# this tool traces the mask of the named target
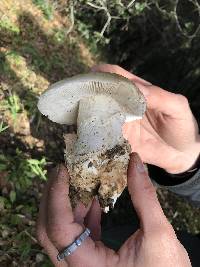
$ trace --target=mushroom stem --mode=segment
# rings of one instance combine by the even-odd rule
[[[80,155],[86,154],[92,152],[104,151],[112,148],[118,144],[123,142],[124,140],[122,133],[122,126],[125,121],[125,116],[121,112],[121,108],[117,102],[113,98],[103,95],[97,95],[80,100],[78,113],[77,126],[77,134],[78,138],[75,147],[75,154]]]
[[[121,107],[117,102],[108,96],[98,95],[82,99],[79,104],[79,107],[77,123],[77,140],[75,141],[73,149],[71,149],[71,153],[66,154],[66,160],[71,179],[70,183],[73,189],[70,191],[74,193],[71,196],[72,204],[75,206],[79,200],[87,205],[94,194],[98,195],[102,207],[107,211],[113,206],[117,198],[122,192],[126,185],[127,171],[130,150],[130,146],[124,138],[122,134],[122,126],[125,121],[125,117],[121,112]],[[66,151],[69,151],[68,147],[71,143],[66,143]]]

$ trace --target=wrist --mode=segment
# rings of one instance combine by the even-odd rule
[[[187,151],[182,152],[178,151],[174,156],[172,163],[168,166],[170,167],[165,168],[165,171],[171,174],[178,174],[186,172],[190,170],[191,169],[195,168],[195,164],[197,161],[199,157],[200,153],[200,142],[196,142],[195,144],[190,147]]]

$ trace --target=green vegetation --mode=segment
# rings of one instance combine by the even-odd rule
[[[10,95],[6,101],[6,104],[8,109],[11,113],[12,119],[13,117],[14,122],[16,122],[17,115],[21,110],[19,98],[16,94],[10,94]]]
[[[20,31],[18,26],[10,21],[8,17],[5,16],[1,18],[0,21],[0,29],[4,29],[9,31],[10,32],[17,34],[19,34]]]
[[[5,122],[1,121],[0,126],[0,133],[4,131],[10,127],[8,125],[4,125],[4,123]]]
[[[46,162],[45,158],[40,159],[42,160],[34,159],[28,159],[27,162],[33,174],[37,175],[38,176],[42,179],[45,180],[47,179],[46,174],[46,170],[43,169],[46,164]]]
[[[3,250],[7,253],[11,253],[11,255],[16,255],[20,257],[20,261],[24,261],[35,253],[40,253],[40,250],[36,246],[36,241],[34,237],[34,231],[33,227],[35,224],[35,215],[37,211],[38,199],[37,195],[38,195],[37,187],[40,182],[40,179],[46,179],[46,169],[45,171],[46,161],[44,157],[40,160],[30,158],[17,148],[16,150],[16,155],[10,156],[0,155],[0,168],[1,178],[2,196],[0,196],[0,210],[1,216],[0,231],[2,240],[5,244]],[[42,259],[46,259],[45,258],[42,254]],[[4,262],[5,259],[0,259]],[[7,238],[9,234],[9,241]]]
[[[15,193],[15,197],[17,193],[21,198],[21,194],[26,192],[26,190],[32,186],[34,178],[43,179],[41,180],[46,180],[46,170],[45,168],[46,164],[46,160],[43,156],[42,160],[29,158],[29,156],[28,155],[24,155],[24,152],[19,150],[20,149],[16,149],[16,154],[15,155],[11,157],[11,156],[0,155],[0,171],[6,173],[6,181],[12,183],[12,186],[13,190],[9,193],[13,203],[13,199],[16,200],[16,196],[15,198],[14,195]]]
[[[50,2],[49,0],[33,0],[33,3],[37,5],[42,11],[46,19],[51,20],[53,17],[53,6]]]
[[[33,266],[50,267],[51,263],[37,242],[35,235],[35,226],[41,194],[47,178],[47,169],[57,163],[63,161],[63,144],[62,139],[63,127],[52,123],[38,113],[37,106],[38,97],[51,83],[76,74],[88,71],[90,67],[99,60],[117,64],[164,88],[168,88],[172,91],[185,94],[189,99],[193,112],[200,123],[200,96],[199,92],[200,74],[200,62],[199,58],[200,42],[200,30],[199,21],[200,7],[197,0],[169,0],[168,2],[160,0],[146,0],[140,1],[114,0],[110,1],[98,0],[77,0],[73,1],[41,0],[2,0],[0,8],[0,157],[0,236],[2,247],[0,253],[0,266]],[[177,197],[165,191],[159,191],[159,197],[166,214],[175,228],[199,234],[200,230],[199,211]],[[113,212],[111,217],[115,224],[122,223],[126,220],[132,219],[133,211],[126,192],[118,206]]]

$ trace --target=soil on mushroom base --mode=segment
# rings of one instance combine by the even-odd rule
[[[71,165],[71,158],[65,158],[68,165],[68,169],[71,177],[70,182],[70,195],[71,203],[74,208],[80,200],[86,207],[90,203],[93,198],[97,195],[99,199],[102,208],[108,207],[113,208],[114,200],[113,198],[115,198],[122,192],[126,185],[127,181],[127,170],[128,166],[129,154],[131,150],[130,144],[125,140],[121,145],[117,145],[111,149],[102,152],[96,153],[89,155],[85,155],[81,156],[76,161],[75,165]],[[91,173],[90,169],[91,166],[94,168]],[[72,162],[74,162],[73,158]],[[90,160],[88,164],[88,160]]]

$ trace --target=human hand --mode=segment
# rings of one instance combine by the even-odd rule
[[[199,155],[200,151],[200,138],[198,126],[189,106],[187,98],[182,95],[171,93],[151,84],[116,65],[103,64],[92,67],[93,72],[94,71],[116,73],[125,77],[134,82],[139,89],[144,95],[147,101],[147,110],[142,120],[125,123],[123,130],[124,130],[124,137],[128,139],[132,147],[132,151],[138,152],[144,162],[158,166],[170,173],[180,173],[185,171],[192,167]]]
[[[100,208],[96,199],[89,208],[85,208],[82,204],[72,211],[68,195],[69,187],[68,181],[69,177],[67,170],[64,166],[60,166],[58,171],[49,181],[42,199],[40,207],[37,229],[37,234],[39,242],[45,249],[51,260],[56,267],[114,267],[168,267],[172,266],[181,267],[191,267],[191,265],[186,251],[177,239],[173,229],[167,220],[161,208],[157,198],[155,190],[141,161],[138,155],[134,152],[131,156],[128,172],[128,188],[135,208],[139,217],[141,228],[128,239],[122,246],[118,252],[108,248],[100,241]],[[58,262],[56,258],[59,250],[61,251],[75,240],[78,235],[80,235],[87,226],[91,231],[92,235],[85,240],[75,251],[62,262]]]

